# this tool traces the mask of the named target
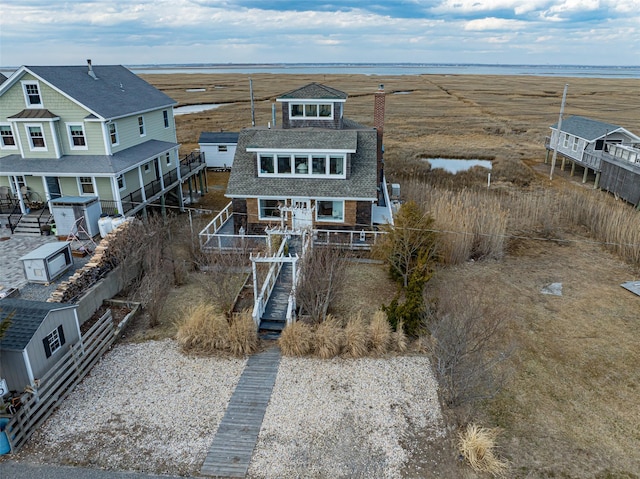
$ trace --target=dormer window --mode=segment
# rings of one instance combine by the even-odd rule
[[[262,177],[267,176],[280,176],[311,177],[315,178],[322,177],[336,179],[342,179],[346,178],[346,154],[340,154],[296,153],[292,154],[288,153],[276,153],[266,152],[258,154],[258,165],[259,171],[258,176]]]
[[[333,118],[333,104],[329,103],[317,103],[290,103],[290,119],[329,119]]]
[[[23,82],[23,87],[25,98],[27,108],[40,108],[43,106],[39,90],[39,86],[37,82]]]

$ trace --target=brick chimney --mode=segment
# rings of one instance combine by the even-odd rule
[[[378,89],[375,93],[374,98],[374,127],[377,131],[377,169],[379,182],[381,182],[383,177],[383,133],[384,125],[385,103],[385,98],[384,85],[380,84]]]

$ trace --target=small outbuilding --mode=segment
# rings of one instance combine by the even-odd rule
[[[69,346],[81,341],[81,333],[75,304],[41,302],[12,298],[0,299],[0,322],[9,317],[10,325],[0,340],[0,379],[5,379],[8,389],[12,391],[23,391],[26,386],[34,386],[36,381],[49,371],[65,353]]]
[[[238,132],[202,132],[198,141],[201,153],[203,153],[206,161],[207,168],[222,169],[226,170],[232,167],[239,136]]]

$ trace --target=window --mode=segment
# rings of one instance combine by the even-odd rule
[[[109,123],[108,127],[111,144],[112,145],[118,145],[119,141],[118,140],[117,127],[115,123]]]
[[[272,155],[259,155],[260,169],[260,173],[267,173],[272,174],[275,172],[274,167],[274,160]]]
[[[165,128],[169,128],[170,124],[169,123],[169,117],[168,112],[167,110],[163,110],[163,116],[164,126]]]
[[[147,173],[150,171],[150,164],[148,163],[147,162],[144,166],[144,172]]]
[[[573,140],[572,151],[577,151],[578,147],[579,139],[576,137],[574,137]]]
[[[34,82],[24,82],[23,85],[26,103],[27,107],[42,107],[42,103],[38,83]]]
[[[312,159],[312,174],[319,174],[323,175],[326,174],[326,157],[322,156],[313,156]]]
[[[317,221],[333,221],[344,222],[344,201],[317,201]]]
[[[83,126],[81,125],[69,125],[69,134],[70,144],[72,149],[87,149],[86,141]]]
[[[165,156],[166,165],[168,166],[171,165],[171,157],[169,153],[168,152]]]
[[[79,177],[78,182],[79,180],[79,189],[81,195],[93,195],[95,192],[93,181],[92,177]]]
[[[3,148],[12,148],[12,149],[16,148],[16,144],[11,127],[12,126],[6,125],[0,125],[0,147]]]
[[[43,344],[45,352],[46,357],[49,358],[56,352],[65,344],[65,339],[64,332],[62,324],[48,334],[43,340]]]
[[[125,179],[123,175],[118,175],[117,180],[119,190],[122,190],[126,188],[126,184]]]
[[[330,160],[330,175],[342,175],[344,171],[344,157],[340,156],[331,156],[329,160]]]
[[[30,144],[30,150],[46,150],[46,146],[42,128],[40,126],[32,125],[26,125],[27,130]]]
[[[219,153],[220,152],[227,152],[227,145],[218,145],[217,149]]]
[[[281,199],[259,199],[259,219],[273,219],[280,218],[280,211],[279,207],[285,204],[285,200]]]
[[[569,135],[565,133],[564,135],[563,133],[563,146],[564,148],[568,148],[569,146]]]
[[[266,175],[293,175],[301,177],[314,177],[321,176],[345,178],[346,154],[330,155],[316,154],[312,155],[301,153],[291,155],[289,154],[258,154],[259,176]]]
[[[312,118],[332,118],[333,114],[333,105],[329,103],[292,103],[290,106],[290,117],[295,119]]]
[[[139,116],[138,118],[139,132],[140,136],[145,136],[145,129],[144,120],[143,116]]]
[[[289,155],[278,155],[277,160],[278,158],[277,167],[278,171],[276,172],[279,174],[290,174],[291,172],[291,156]]]

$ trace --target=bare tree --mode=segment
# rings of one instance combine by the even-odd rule
[[[321,322],[326,319],[330,305],[336,300],[346,279],[346,272],[347,258],[345,252],[337,248],[316,246],[308,251],[302,259],[300,267],[300,280],[296,292],[296,301],[305,314],[309,315],[314,322]]]
[[[430,325],[431,339],[429,348],[433,358],[434,368],[440,384],[443,403],[452,408],[472,404],[477,401],[493,397],[502,387],[508,376],[506,361],[514,350],[513,344],[509,341],[508,326],[509,317],[504,308],[492,301],[492,296],[480,287],[472,285],[458,285],[438,299],[437,311]]]

